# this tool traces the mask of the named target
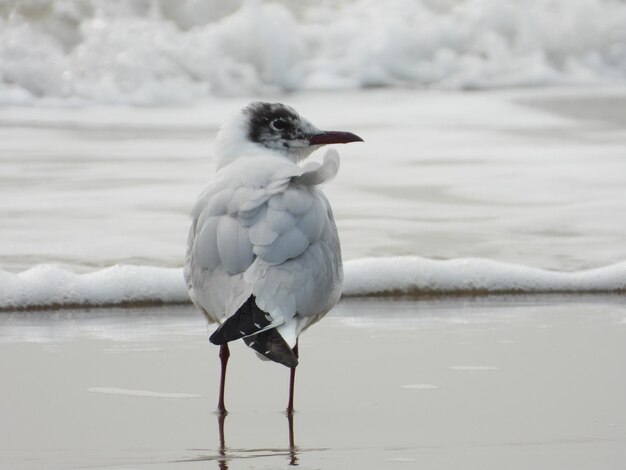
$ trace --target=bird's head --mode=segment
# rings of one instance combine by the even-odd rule
[[[305,158],[322,145],[346,143],[364,141],[360,137],[350,132],[321,130],[302,117],[292,108],[280,103],[254,102],[244,108],[238,116],[223,127],[218,135],[217,143],[219,156],[229,161],[239,156],[237,155],[256,150],[272,151],[283,155],[295,162],[299,161]]]

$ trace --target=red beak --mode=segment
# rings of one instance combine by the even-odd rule
[[[311,145],[339,144],[354,142],[363,142],[362,138],[354,134],[349,132],[333,131],[323,131],[322,133],[314,135],[309,139]]]

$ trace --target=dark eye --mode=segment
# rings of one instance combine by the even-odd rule
[[[271,120],[270,126],[272,129],[277,130],[284,130],[287,126],[287,122],[282,119],[276,119],[272,121]]]

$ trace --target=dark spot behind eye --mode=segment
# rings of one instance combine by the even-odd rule
[[[299,118],[298,114],[292,109],[279,103],[271,103],[258,102],[250,104],[244,111],[250,116],[250,125],[248,134],[251,141],[256,142],[260,142],[264,135],[270,133],[278,133],[282,136],[286,137],[288,133],[291,133]]]

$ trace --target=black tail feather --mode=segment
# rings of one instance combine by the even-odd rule
[[[292,349],[288,345],[282,336],[278,332],[275,327],[273,328],[244,338],[244,342],[250,347],[265,357],[273,361],[294,369],[298,364],[298,360]]]
[[[262,310],[256,305],[255,296],[251,295],[242,306],[238,309],[236,313],[226,320],[209,338],[212,343],[217,345],[221,345],[231,341],[239,339],[245,336],[251,335],[261,330],[271,324],[268,314]]]

